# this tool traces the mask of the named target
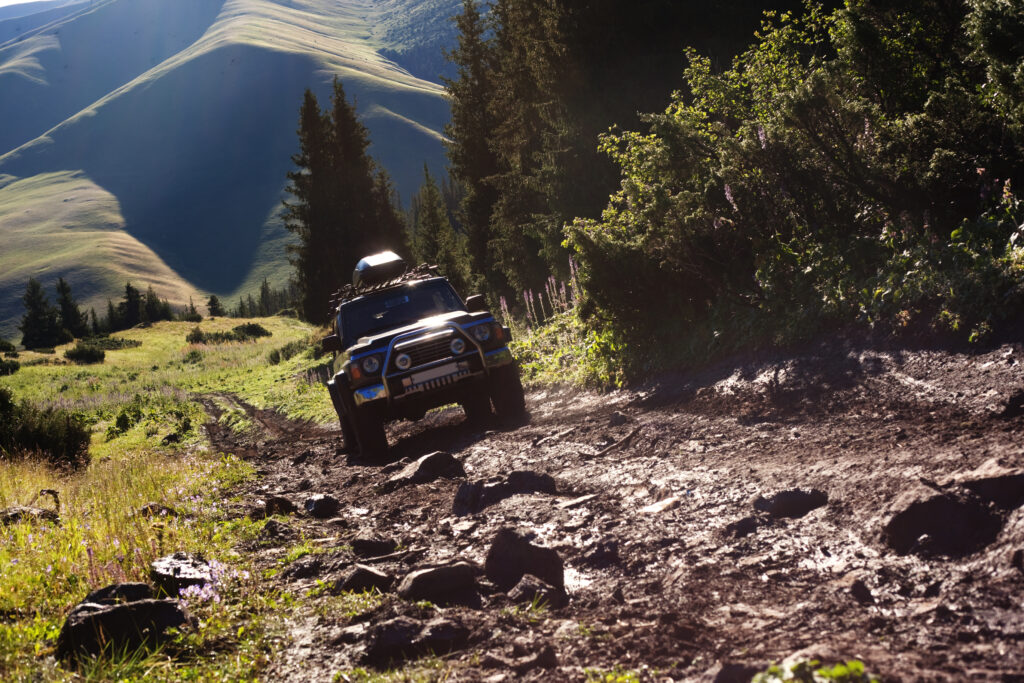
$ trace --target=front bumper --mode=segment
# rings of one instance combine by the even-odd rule
[[[452,363],[452,371],[439,376],[431,376],[417,382],[413,378],[423,370],[419,369],[398,375],[388,377],[387,381],[362,387],[353,391],[354,402],[358,406],[382,406],[389,402],[401,402],[408,399],[422,397],[440,389],[449,387],[467,380],[479,379],[492,369],[512,364],[514,360],[507,346],[483,354],[483,365],[479,359]]]

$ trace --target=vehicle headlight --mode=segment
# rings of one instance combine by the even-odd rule
[[[451,341],[450,345],[450,349],[453,355],[459,355],[465,352],[466,345],[465,341],[460,337],[456,337]]]
[[[372,355],[363,359],[360,364],[364,372],[368,374],[374,374],[378,372],[380,368],[380,358],[376,355]]]
[[[411,366],[412,360],[410,355],[406,353],[399,353],[395,359],[395,366],[401,370],[407,370]]]
[[[491,324],[479,324],[472,328],[472,335],[478,342],[483,343],[489,340],[491,336]]]

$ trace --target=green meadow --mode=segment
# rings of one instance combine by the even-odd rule
[[[61,525],[21,522],[0,529],[0,680],[201,680],[244,680],[256,677],[273,652],[280,612],[295,600],[295,596],[258,586],[260,579],[236,546],[255,537],[260,525],[244,517],[229,520],[224,509],[236,503],[231,489],[255,475],[253,466],[232,454],[213,451],[200,428],[209,417],[196,399],[201,394],[231,393],[258,407],[277,407],[293,417],[328,422],[332,416],[329,400],[321,385],[308,383],[306,373],[319,364],[305,342],[315,339],[316,329],[290,318],[257,319],[272,335],[253,341],[211,345],[186,343],[185,338],[195,323],[166,322],[116,335],[141,342],[141,346],[107,352],[104,364],[76,365],[65,362],[61,346],[52,354],[21,352],[22,369],[0,383],[13,391],[16,399],[83,412],[92,425],[91,462],[82,472],[60,473],[32,460],[0,460],[0,508],[31,503],[41,488],[59,491]],[[178,550],[197,552],[224,565],[216,599],[188,604],[202,627],[181,635],[156,653],[124,653],[93,661],[77,672],[66,671],[53,657],[53,645],[68,610],[92,590],[119,581],[146,581],[152,560]],[[204,332],[227,332],[239,321],[220,318],[200,323]],[[173,508],[179,516],[145,516],[138,511],[149,502]],[[305,350],[274,365],[270,355],[288,344],[304,346]],[[219,417],[237,430],[250,425],[227,410]],[[48,496],[33,502],[38,507],[53,506]]]

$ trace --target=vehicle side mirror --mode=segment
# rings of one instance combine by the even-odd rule
[[[334,333],[321,339],[321,347],[323,353],[339,352],[342,351],[342,346],[340,337]]]
[[[467,312],[479,312],[488,310],[485,298],[483,295],[478,294],[470,296],[466,299]]]

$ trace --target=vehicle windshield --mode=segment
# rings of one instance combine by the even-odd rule
[[[421,319],[454,311],[465,310],[464,304],[446,280],[437,279],[410,283],[343,304],[339,314],[340,331],[344,348],[350,346],[362,337],[411,324]]]

